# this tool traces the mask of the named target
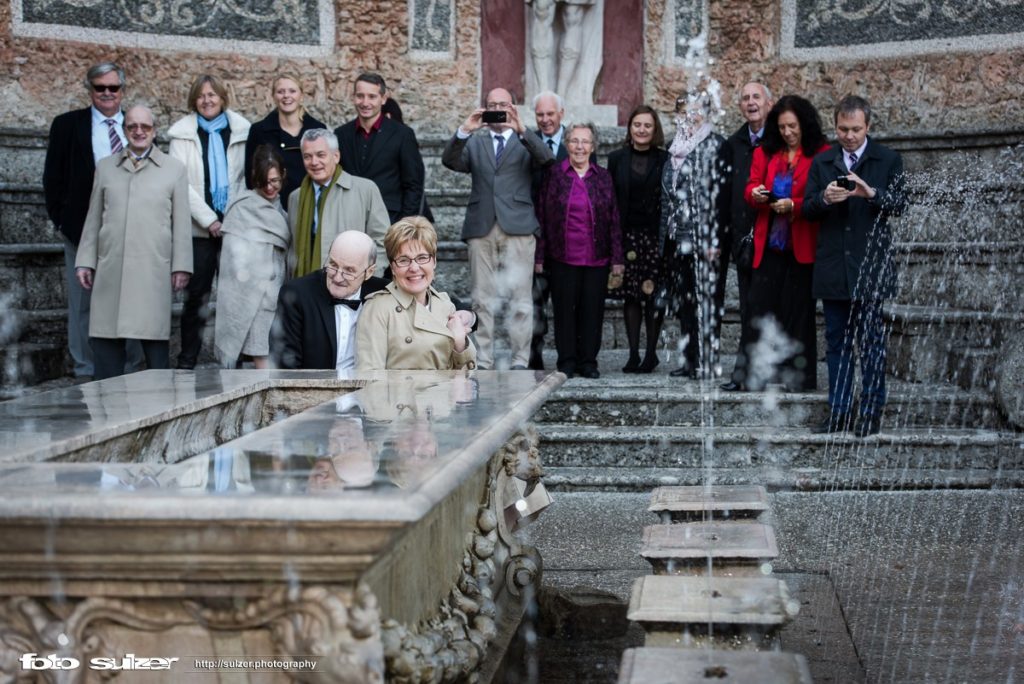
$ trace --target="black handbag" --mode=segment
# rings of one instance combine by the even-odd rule
[[[754,255],[754,251],[753,228],[751,231],[740,240],[737,252],[736,261],[736,266],[747,269],[751,269],[753,265]]]

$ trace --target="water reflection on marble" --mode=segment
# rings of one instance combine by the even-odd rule
[[[165,371],[136,374],[37,395],[0,406],[0,429],[20,437],[23,450],[31,452],[33,439],[52,447],[63,439],[79,442],[129,421],[158,421],[170,414],[202,413],[202,406],[270,388],[280,392],[309,390],[318,382],[338,385],[336,398],[225,443],[212,450],[174,463],[107,463],[100,444],[85,463],[11,463],[0,466],[0,497],[5,491],[42,496],[67,493],[122,494],[128,496],[324,496],[367,497],[408,492],[437,474],[447,463],[468,451],[484,429],[501,420],[545,379],[542,373],[395,372],[340,379],[336,374],[265,371],[212,371],[192,373]]]

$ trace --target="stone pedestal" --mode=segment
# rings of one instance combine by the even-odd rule
[[[640,555],[650,562],[656,574],[705,575],[732,577],[755,577],[769,574],[771,570],[770,561],[779,556],[773,528],[762,523],[740,524],[720,522],[695,522],[664,525],[652,525],[644,528]]]
[[[785,653],[754,653],[725,651],[687,650],[664,648],[627,649],[623,655],[618,684],[649,684],[653,682],[728,682],[732,684],[808,684],[812,682],[805,658],[800,655]]]
[[[714,519],[739,521],[756,519],[766,513],[769,508],[767,494],[764,487],[759,485],[716,485],[711,487],[699,486],[682,486],[658,487],[652,493],[648,510],[659,515],[663,522],[689,522]]]
[[[628,618],[642,626],[646,633],[645,645],[655,647],[715,648],[746,650],[776,650],[778,646],[778,631],[799,612],[799,603],[791,599],[786,584],[775,578],[743,578],[656,576],[644,576],[634,582],[629,605]]]

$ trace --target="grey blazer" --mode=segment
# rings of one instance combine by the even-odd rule
[[[496,165],[492,130],[485,128],[463,141],[456,135],[451,138],[443,151],[442,160],[445,167],[457,172],[470,173],[472,177],[472,187],[462,231],[462,239],[466,240],[487,236],[496,221],[508,235],[533,235],[539,227],[535,214],[531,194],[532,171],[552,163],[554,159],[550,151],[532,131],[526,130],[521,137],[513,134],[506,145],[500,164]]]

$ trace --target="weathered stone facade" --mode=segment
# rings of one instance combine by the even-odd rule
[[[269,80],[281,69],[300,74],[311,111],[334,126],[354,115],[349,99],[352,78],[361,70],[375,70],[386,76],[409,121],[422,130],[450,131],[477,100],[481,87],[481,3],[471,0],[379,0],[372,8],[347,0],[300,3],[310,15],[309,26],[267,28],[266,21],[246,18],[244,10],[263,7],[254,0],[226,3],[219,21],[200,22],[194,15],[172,19],[171,12],[202,3],[155,0],[125,19],[128,6],[119,0],[25,0],[0,3],[0,57],[7,68],[0,77],[0,127],[44,128],[56,113],[85,104],[80,77],[91,63],[109,58],[124,65],[130,77],[129,99],[154,103],[163,128],[186,111],[184,97],[191,78],[204,71],[219,73],[229,82],[234,107],[253,120],[270,109]],[[937,0],[921,2],[914,16],[900,15],[898,3],[882,2],[872,10],[844,10],[813,0],[647,0],[644,6],[643,94],[656,107],[666,112],[694,70],[688,67],[678,40],[706,26],[712,73],[723,85],[728,128],[737,122],[730,96],[747,80],[760,77],[777,93],[804,93],[827,112],[835,98],[848,91],[866,95],[877,108],[876,129],[898,135],[1017,130],[1024,128],[1024,109],[1012,105],[1024,97],[1024,83],[1012,76],[1024,69],[1024,42],[982,9],[951,19]],[[167,12],[163,24],[137,17],[138,12]],[[1021,2],[1000,3],[1002,14],[1021,14]],[[845,20],[854,31],[836,36],[834,28]],[[509,50],[507,42],[494,46],[498,60]],[[603,101],[618,101],[597,85]],[[606,36],[617,27],[605,25]]]

